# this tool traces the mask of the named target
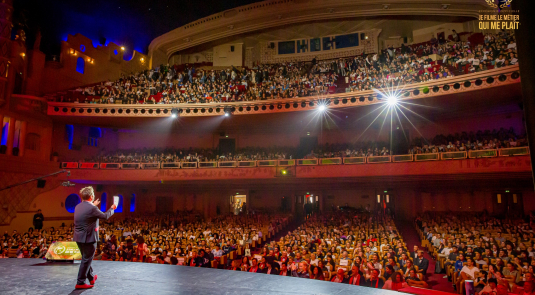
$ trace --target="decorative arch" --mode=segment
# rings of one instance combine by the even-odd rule
[[[130,212],[135,212],[136,204],[136,194],[132,194],[132,196],[130,200]]]
[[[119,203],[117,208],[113,211],[116,213],[122,213],[123,211],[123,203],[124,199],[122,195],[118,195],[119,199]]]
[[[105,192],[104,191],[101,195],[100,202],[101,200],[100,206],[100,210],[104,212],[106,211],[107,205],[107,193]]]
[[[76,71],[82,74],[84,74],[85,70],[85,62],[84,58],[80,57],[77,58],[76,67]]]
[[[73,194],[75,193],[68,195],[65,201],[65,209],[70,213],[74,213],[76,205],[78,205],[81,201],[81,200],[78,194]]]

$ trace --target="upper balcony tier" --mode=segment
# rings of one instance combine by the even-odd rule
[[[251,101],[202,103],[194,104],[190,103],[174,104],[99,104],[48,102],[47,114],[53,116],[96,117],[169,117],[173,112],[179,112],[181,117],[202,117],[223,115],[226,111],[236,115],[258,114],[284,112],[305,111],[315,109],[319,103],[327,104],[329,108],[337,108],[354,107],[385,103],[387,98],[377,90],[368,90],[358,92],[338,93],[316,96],[281,99],[274,99]],[[406,85],[392,90],[399,92],[402,101],[452,95],[460,96],[465,95],[469,97],[475,91],[482,91],[513,84],[516,88],[520,86],[520,74],[518,65],[513,65],[480,72],[425,82]],[[383,92],[389,90],[384,88]]]
[[[166,63],[168,59],[173,53],[200,45],[238,35],[243,35],[296,24],[329,20],[338,20],[352,18],[372,19],[378,17],[414,16],[439,18],[440,17],[469,18],[478,19],[479,11],[488,8],[484,1],[462,0],[455,0],[446,2],[436,0],[422,1],[408,0],[395,0],[386,2],[374,0],[352,1],[335,0],[331,1],[307,0],[267,0],[220,12],[192,22],[164,34],[154,39],[149,46],[149,54],[152,66]]]

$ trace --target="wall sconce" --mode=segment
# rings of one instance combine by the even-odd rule
[[[125,47],[123,46],[122,45],[120,49],[123,51],[125,50]]]
[[[141,63],[144,63],[144,57],[141,57],[140,59]]]
[[[91,59],[90,63],[93,64],[94,63],[94,59]]]
[[[25,53],[24,52],[20,54],[23,59],[25,57]]]
[[[89,62],[91,62],[91,58],[88,57],[87,60]]]
[[[70,54],[75,55],[75,50],[74,49],[70,49],[69,52]]]

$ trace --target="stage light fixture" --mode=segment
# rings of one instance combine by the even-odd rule
[[[171,111],[171,117],[173,118],[177,118],[179,115],[179,110],[177,108],[173,108]]]
[[[230,117],[228,116],[232,115],[233,110],[232,109],[231,107],[225,107],[224,110],[224,116],[226,117]]]
[[[395,96],[392,95],[387,97],[387,104],[390,106],[395,106],[398,102],[398,98]]]
[[[318,108],[318,111],[322,112],[326,110],[326,106],[323,104],[319,104],[317,110]]]

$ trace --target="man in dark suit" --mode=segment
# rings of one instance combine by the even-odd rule
[[[411,254],[410,252],[410,257],[414,259],[413,260],[418,258],[418,254],[419,248],[417,245],[414,245],[414,250]]]
[[[414,259],[414,265],[417,266],[418,266],[418,272],[422,273],[425,277],[429,265],[429,261],[425,258],[423,256],[423,251],[421,250],[419,251],[418,252],[418,257]]]
[[[262,273],[272,275],[279,275],[279,273],[278,269],[272,267],[272,261],[266,260],[266,266],[262,271]]]
[[[366,280],[364,286],[378,289],[382,289],[384,285],[384,281],[379,276],[379,270],[375,269],[373,269],[370,274],[370,278]]]
[[[97,278],[93,273],[91,265],[95,252],[96,247],[99,240],[99,219],[109,219],[114,213],[115,205],[112,205],[110,209],[105,213],[101,212],[97,207],[101,202],[98,200],[94,201],[94,189],[90,186],[83,188],[80,192],[82,202],[75,207],[74,220],[74,232],[73,239],[77,244],[80,250],[82,257],[77,280],[76,289],[85,289],[92,288]],[[85,283],[86,279],[91,280],[89,285]]]

